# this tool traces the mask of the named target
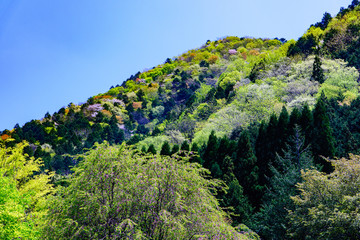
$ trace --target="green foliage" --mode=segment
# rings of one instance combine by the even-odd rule
[[[267,239],[285,239],[287,230],[289,226],[288,221],[286,218],[289,210],[294,208],[294,205],[289,197],[296,194],[296,184],[301,181],[300,169],[309,169],[313,168],[313,163],[309,147],[305,145],[304,137],[302,137],[300,128],[296,125],[294,132],[284,150],[283,151],[283,157],[277,154],[274,164],[271,167],[272,176],[270,180],[268,189],[264,196],[261,210],[254,215],[252,225],[261,236]]]
[[[324,94],[322,94],[317,103],[315,107],[313,115],[314,127],[312,138],[312,143],[313,153],[315,158],[315,162],[324,166],[323,170],[327,172],[331,172],[332,168],[328,162],[324,161],[321,156],[326,157],[333,157],[335,153],[334,142],[331,129],[329,120],[326,109],[327,108],[326,103],[326,99]]]
[[[330,160],[335,169],[331,174],[325,174],[316,170],[301,171],[303,182],[297,185],[299,194],[292,198],[296,208],[288,214],[291,225],[289,231],[291,239],[360,239],[358,228],[359,211],[358,204],[359,206],[360,176],[360,157],[356,155],[350,155],[350,159]]]
[[[232,177],[228,184],[229,189],[223,198],[223,205],[231,208],[233,216],[232,215],[233,222],[234,220],[233,225],[237,225],[241,224],[244,220],[248,220],[252,214],[253,208],[250,203],[248,199],[243,193],[243,189],[238,180],[232,176]]]
[[[177,153],[180,149],[179,145],[175,144],[174,146],[173,144],[173,147],[171,151],[171,155]]]
[[[312,79],[315,81],[319,82],[320,84],[324,83],[325,79],[325,78],[322,67],[321,66],[321,60],[319,56],[317,55],[315,55],[315,59],[314,61],[313,68]]]
[[[190,146],[187,140],[186,140],[182,143],[181,148],[181,150],[186,151],[190,151]]]
[[[257,159],[254,152],[253,147],[250,141],[249,133],[245,130],[246,131],[241,132],[239,139],[237,143],[236,155],[236,159],[234,161],[234,175],[242,185],[244,189],[244,193],[248,196],[250,200],[255,206],[259,206],[260,203],[259,198],[259,192],[260,188],[258,180],[259,176],[259,170],[257,166]]]
[[[152,144],[151,143],[147,151],[148,153],[157,154],[157,152],[154,145]]]
[[[125,146],[111,147],[107,144],[101,144],[81,157],[85,159],[74,169],[74,173],[69,181],[70,185],[66,188],[60,187],[56,196],[49,203],[50,210],[48,217],[49,224],[45,229],[46,237],[52,239],[126,239],[185,239],[206,237],[224,239],[248,239],[245,235],[239,233],[226,222],[224,212],[219,209],[218,202],[211,193],[223,187],[223,182],[203,177],[209,172],[195,163],[189,163],[187,157],[178,157],[174,158],[164,157],[143,156]]]
[[[255,82],[256,78],[257,80],[258,78],[261,73],[261,72],[265,70],[265,63],[262,59],[259,63],[255,63],[255,64],[252,69],[250,73],[249,78],[252,82]]]
[[[39,239],[39,233],[34,228],[35,223],[32,219],[26,218],[25,213],[26,207],[29,201],[29,197],[25,195],[20,194],[19,190],[16,187],[16,183],[11,178],[5,177],[1,175],[0,178],[0,238],[5,240],[9,240],[17,238],[32,239]]]
[[[141,141],[137,144],[139,150],[140,149],[141,149],[144,145],[147,150],[152,144],[153,144],[155,148],[156,149],[160,150],[162,146],[163,142],[168,141],[169,141],[169,139],[168,137],[163,135],[158,135],[160,136],[148,137]]]
[[[49,183],[53,174],[34,174],[39,172],[42,165],[41,160],[33,157],[28,157],[23,151],[28,145],[24,142],[11,147],[5,147],[1,146],[0,151],[0,239],[13,239],[17,238],[32,239],[40,239],[40,229],[44,224],[43,216],[48,212],[44,204],[49,194],[52,194],[52,187]]]
[[[171,150],[170,145],[168,141],[165,141],[162,146],[161,148],[160,155],[170,156],[171,154]]]

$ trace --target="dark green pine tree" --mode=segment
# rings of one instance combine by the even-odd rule
[[[171,152],[171,154],[173,154],[177,153],[180,149],[179,145],[175,144],[172,149]]]
[[[170,156],[171,154],[171,149],[169,143],[166,141],[165,141],[162,146],[160,153],[160,155],[165,155]]]
[[[238,225],[246,221],[252,216],[253,208],[250,203],[248,198],[244,195],[242,186],[240,185],[238,180],[235,178],[233,174],[229,176],[229,181],[227,182],[228,188],[226,195],[222,198],[224,207],[229,208],[227,207],[232,207],[232,214],[231,218],[233,221],[233,225]]]
[[[194,142],[191,146],[191,151],[194,155],[195,156],[191,157],[190,161],[192,162],[196,162],[202,165],[203,165],[203,161],[201,157],[200,156],[199,152],[199,148],[197,144]]]
[[[311,141],[314,157],[315,163],[323,165],[323,171],[329,173],[332,171],[332,167],[330,163],[323,159],[321,156],[326,157],[330,157],[330,158],[334,157],[335,151],[334,144],[334,140],[333,138],[329,120],[326,109],[327,109],[326,104],[326,97],[322,91],[321,95],[316,104],[313,113],[314,125],[314,129],[312,139],[312,143]]]
[[[196,142],[194,142],[191,147],[191,151],[195,152],[199,152],[199,148]]]
[[[267,174],[268,166],[270,161],[267,157],[267,149],[266,128],[266,124],[265,122],[261,122],[259,129],[255,147],[256,147],[256,154],[259,170],[259,182],[261,185],[265,185],[266,181],[266,179],[265,175]]]
[[[218,162],[212,162],[210,168],[211,175],[215,178],[218,178],[219,179],[223,177],[223,173],[220,166]]]
[[[150,144],[149,149],[148,147],[147,153],[151,153],[155,155],[156,153],[157,155],[157,152],[154,145],[152,144]]]
[[[289,136],[293,135],[294,133],[294,129],[296,124],[300,125],[299,124],[301,114],[298,108],[294,108],[291,113],[289,118],[289,122],[288,126]]]
[[[266,136],[268,143],[268,157],[273,160],[275,157],[275,153],[278,151],[279,147],[277,139],[278,139],[278,119],[275,113],[273,113],[270,117],[266,132]]]
[[[261,210],[253,216],[253,218],[250,222],[250,227],[260,234],[265,239],[286,239],[286,235],[288,224],[288,220],[286,217],[288,214],[288,210],[294,210],[294,204],[290,197],[297,194],[296,185],[297,183],[301,182],[301,169],[311,169],[314,165],[309,147],[304,144],[304,138],[302,137],[300,127],[296,126],[294,130],[294,134],[289,139],[283,152],[282,156],[277,155],[275,161],[277,167],[274,165],[271,166],[272,176],[269,182],[266,193],[265,193]]]
[[[277,116],[274,112],[270,117],[269,122],[266,129],[266,135],[265,152],[267,160],[267,163],[265,175],[269,178],[271,174],[268,167],[270,162],[271,162],[275,159],[276,153],[277,152],[279,152],[280,148],[279,142],[278,125],[278,120]]]
[[[309,108],[309,107],[307,103],[303,106],[299,120],[299,124],[302,131],[302,134],[305,138],[305,144],[307,145],[311,142],[313,127],[313,115]]]
[[[190,150],[190,146],[188,142],[188,141],[185,140],[182,144],[181,146],[181,150],[185,151],[189,151]]]
[[[315,55],[315,59],[313,65],[312,79],[319,82],[320,84],[324,83],[325,79],[324,72],[321,66],[322,65],[320,57],[317,55]]]
[[[202,156],[202,158],[204,162],[203,166],[208,169],[210,169],[214,161],[214,159],[217,159],[218,145],[218,141],[214,131],[213,130],[209,136],[209,139],[204,152]]]
[[[234,174],[243,187],[244,191],[244,194],[246,194],[254,205],[259,206],[260,204],[259,197],[259,192],[260,188],[259,183],[259,169],[257,165],[257,159],[254,152],[250,139],[249,134],[245,129],[240,135],[239,139],[237,143],[236,156],[234,163]]]
[[[279,116],[277,128],[278,138],[277,137],[278,144],[277,142],[278,146],[276,147],[276,151],[279,152],[279,150],[284,148],[285,146],[285,144],[289,136],[288,126],[289,124],[289,115],[287,110],[285,106],[283,106],[281,112]]]
[[[228,137],[226,136],[225,136],[220,139],[219,140],[218,146],[218,150],[215,161],[218,163],[222,171],[226,171],[225,168],[224,164],[224,160],[226,156],[230,156],[231,157],[236,148],[235,142],[234,141],[230,141]]]

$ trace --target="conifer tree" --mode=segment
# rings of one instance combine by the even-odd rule
[[[301,113],[300,113],[298,108],[294,108],[291,113],[289,118],[289,122],[288,126],[289,136],[293,135],[294,133],[294,128],[296,124],[299,124],[299,120],[301,115]]]
[[[275,159],[276,152],[279,152],[280,148],[279,143],[278,124],[278,119],[275,113],[273,113],[270,117],[269,122],[266,129],[266,137],[265,152],[267,160],[267,165],[272,161]],[[270,177],[268,169],[268,166],[266,166],[267,170],[265,174],[269,177]]]
[[[271,167],[272,176],[269,182],[269,186],[264,196],[264,200],[261,211],[255,215],[252,221],[253,227],[255,229],[266,239],[286,239],[286,233],[288,225],[287,216],[289,210],[294,209],[294,205],[290,197],[296,194],[296,184],[301,182],[301,169],[311,169],[314,165],[309,147],[305,145],[304,139],[298,126],[296,126],[293,135],[289,138],[289,142],[283,152],[283,157],[278,154],[277,155],[275,160],[277,168],[274,164]]]
[[[172,149],[171,151],[171,155],[178,152],[180,148],[179,149],[179,145],[175,144]]]
[[[285,147],[285,143],[289,136],[288,137],[289,131],[288,133],[289,116],[288,112],[285,106],[284,107],[283,105],[282,110],[279,116],[277,128],[278,138],[277,137],[278,141],[277,151]],[[276,140],[275,138],[274,140]]]
[[[244,192],[249,198],[252,203],[259,204],[259,196],[258,192],[259,184],[258,180],[259,176],[259,170],[257,166],[257,159],[254,152],[250,139],[249,134],[246,130],[241,133],[237,144],[236,155],[236,159],[234,162],[234,172],[235,176],[244,188]]]
[[[312,79],[319,82],[320,84],[324,83],[325,79],[324,73],[322,68],[321,65],[322,65],[320,57],[317,55],[315,55],[315,59],[313,64],[313,68]]]
[[[305,104],[302,109],[301,114],[299,121],[299,124],[302,131],[302,134],[305,138],[305,143],[308,144],[309,144],[312,136],[313,126],[313,115],[309,108],[308,104]]]
[[[216,158],[218,150],[218,141],[214,131],[213,130],[209,136],[209,139],[207,144],[203,155],[202,158],[204,162],[204,167],[210,169],[214,160]]]
[[[328,173],[332,171],[332,168],[330,163],[324,160],[321,156],[328,157],[332,158],[335,154],[334,141],[330,124],[326,109],[326,98],[323,92],[322,92],[320,97],[317,102],[313,113],[314,123],[314,129],[312,139],[312,145],[315,162],[321,164],[323,167],[323,171]]]
[[[181,150],[185,151],[189,151],[190,150],[190,146],[188,142],[188,141],[185,140],[182,144],[181,146]]]
[[[220,139],[219,140],[218,147],[218,151],[216,157],[216,161],[219,165],[222,170],[224,171],[224,160],[226,156],[232,156],[233,153],[235,149],[234,148],[233,144],[229,140],[227,136],[225,136]]]
[[[224,207],[233,207],[232,211],[233,215],[232,217],[233,223],[235,226],[242,223],[250,218],[251,215],[253,211],[253,208],[250,203],[248,198],[244,195],[243,190],[243,188],[233,174],[229,176],[229,181],[227,182],[228,188],[226,195],[223,198],[223,203]]]
[[[199,150],[199,148],[196,142],[194,142],[191,147],[191,151],[196,152],[200,151]]]
[[[154,145],[152,144],[151,143],[147,151],[149,153],[155,154],[153,155],[157,154],[157,152]]]
[[[169,156],[171,155],[171,149],[169,143],[166,141],[165,141],[162,146],[160,153],[160,155],[164,155]]]
[[[266,149],[267,140],[266,137],[266,126],[265,122],[261,122],[257,138],[255,148],[256,146],[256,156],[258,161],[259,173],[259,182],[262,186],[266,183],[266,179],[265,175],[267,171],[269,162],[269,159],[265,156],[267,156]]]

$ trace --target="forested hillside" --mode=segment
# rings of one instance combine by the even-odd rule
[[[260,239],[359,239],[359,219],[360,159],[360,119],[359,73],[360,69],[360,3],[354,0],[348,8],[342,8],[336,16],[325,13],[321,21],[312,25],[299,40],[273,39],[230,36],[213,41],[207,40],[203,46],[171,58],[147,71],[139,72],[105,92],[89,98],[86,103],[69,105],[52,114],[46,113],[43,119],[31,121],[22,126],[16,125],[14,129],[1,131],[0,174],[0,239],[20,238],[28,239]]]

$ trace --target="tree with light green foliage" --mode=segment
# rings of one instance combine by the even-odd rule
[[[343,159],[329,160],[334,167],[334,172],[328,174],[315,170],[301,171],[303,181],[296,186],[299,194],[291,198],[295,205],[295,209],[289,212],[290,227],[288,231],[290,239],[360,239],[359,224],[360,212],[359,208],[360,198],[360,156],[351,154],[349,159],[341,158]]]
[[[43,218],[47,211],[45,206],[45,202],[48,196],[53,191],[52,187],[49,183],[53,173],[46,174],[46,173],[39,174],[42,163],[40,159],[36,159],[25,154],[24,149],[29,145],[23,142],[11,147],[5,147],[1,145],[0,150],[0,239],[40,239],[40,229],[45,223]]]
[[[245,233],[241,234],[229,225],[226,214],[219,208],[219,204],[213,194],[224,187],[223,182],[205,177],[210,173],[198,164],[189,162],[188,157],[146,156],[124,146],[110,146],[105,142],[80,157],[84,159],[73,169],[74,173],[70,179],[68,188],[60,187],[56,195],[49,203],[48,225],[44,228],[46,239],[250,239]],[[253,240],[258,236],[254,235]]]

